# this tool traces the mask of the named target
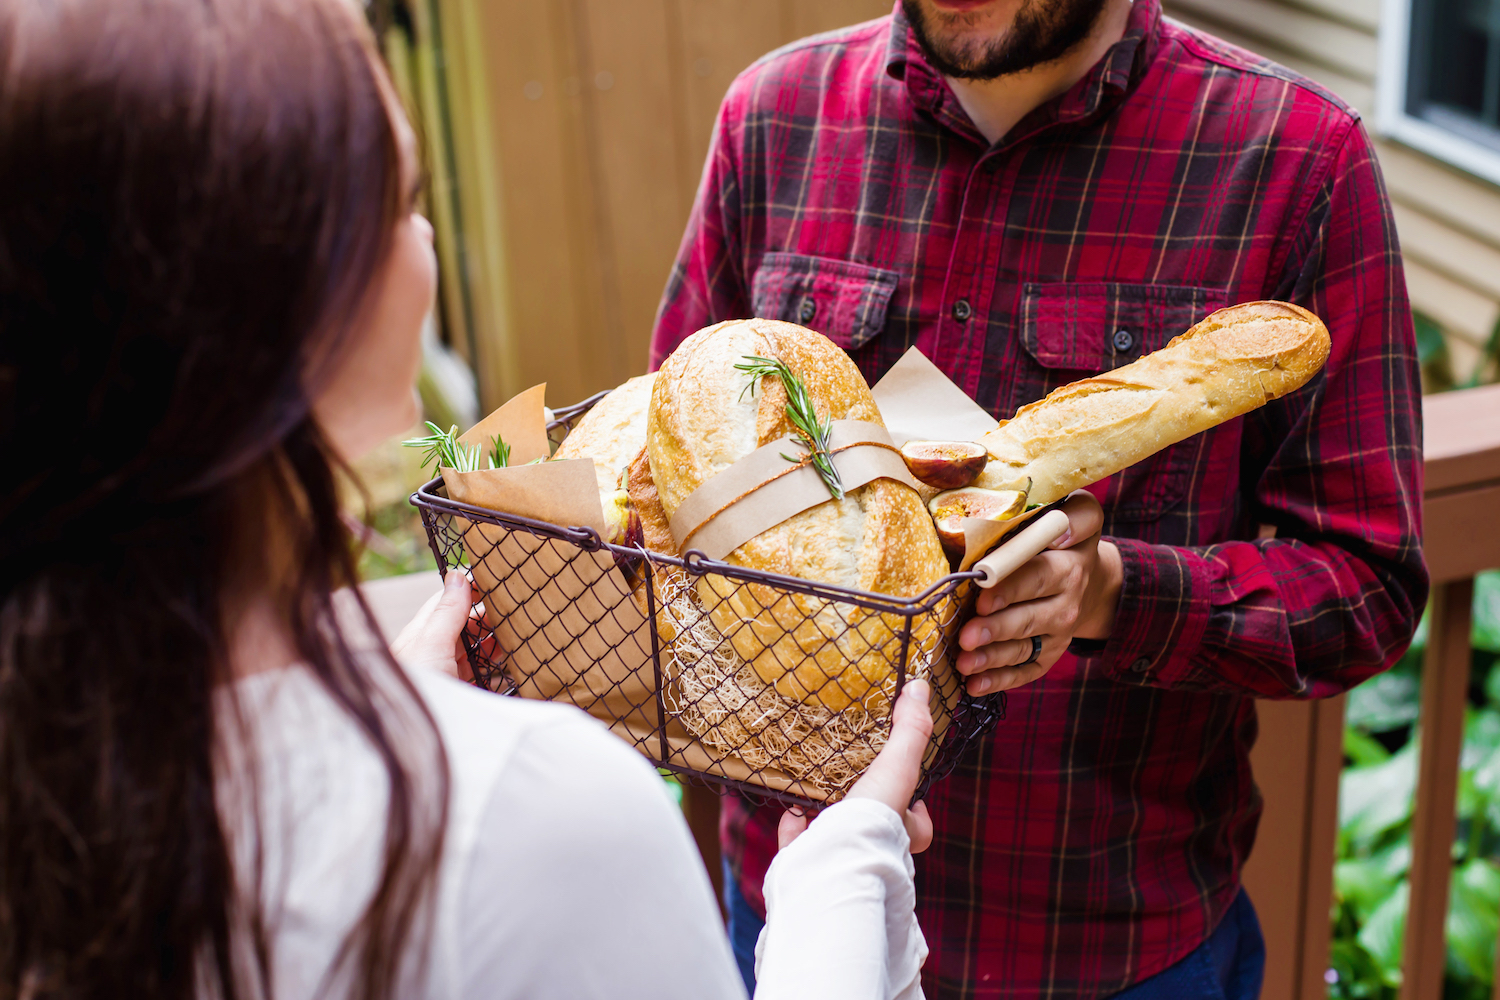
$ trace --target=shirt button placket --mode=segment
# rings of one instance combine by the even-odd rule
[[[972,309],[968,300],[964,298],[960,298],[953,303],[952,310],[952,315],[954,320],[960,323],[965,323],[972,317]]]

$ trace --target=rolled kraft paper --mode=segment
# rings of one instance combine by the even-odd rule
[[[487,452],[494,437],[498,435],[510,446],[510,467],[520,467],[539,459],[545,460],[551,453],[547,435],[544,403],[546,383],[541,383],[519,393],[467,431],[459,439],[461,443],[479,447]]]
[[[827,485],[809,460],[790,466],[784,455],[806,450],[787,437],[762,446],[704,482],[681,503],[669,523],[680,550],[696,549],[719,561],[747,541],[791,517],[830,499]],[[917,485],[883,427],[870,421],[841,420],[832,422],[829,451],[847,493],[879,478],[889,478],[916,489]]]
[[[891,439],[898,447],[912,440],[945,441],[978,441],[981,436],[995,428],[996,420],[937,368],[917,347],[913,346],[870,390]]]

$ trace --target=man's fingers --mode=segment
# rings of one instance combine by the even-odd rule
[[[1006,666],[1019,666],[1032,659],[1033,644],[1030,637],[996,641],[976,650],[961,652],[955,664],[960,673],[967,676]],[[1045,646],[1047,639],[1045,635],[1041,637]]]
[[[968,678],[966,687],[970,695],[975,697],[1013,689],[1035,681],[1044,675],[1055,658],[1045,658],[1033,663],[1020,666],[1011,666],[996,668]]]
[[[1099,533],[1103,526],[1103,510],[1097,499],[1086,490],[1075,490],[1064,504],[1062,508],[1069,518],[1070,526],[1068,532],[1051,544],[1050,549],[1067,549]]]

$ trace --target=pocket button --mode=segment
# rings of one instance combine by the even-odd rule
[[[1139,674],[1147,672],[1151,666],[1151,661],[1145,657],[1140,657],[1131,663],[1130,667],[1131,671]]]
[[[812,321],[816,314],[817,308],[815,300],[810,296],[803,298],[800,304],[799,311],[799,321],[804,325]]]
[[[1115,332],[1112,339],[1113,345],[1117,352],[1129,352],[1135,345],[1135,336],[1127,329],[1121,328]]]

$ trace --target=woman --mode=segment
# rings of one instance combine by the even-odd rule
[[[400,642],[409,670],[365,630],[341,629],[331,595],[355,576],[337,506],[334,471],[413,421],[420,323],[431,305],[435,279],[430,227],[413,209],[419,181],[411,139],[355,6],[340,0],[9,0],[0,10],[0,631],[0,997],[732,996],[741,991],[692,842],[646,762],[575,709],[497,698],[422,667],[451,651],[469,598],[460,575]],[[779,858],[767,888],[772,912],[761,961],[762,996],[917,995],[920,959],[902,817],[928,730],[922,683],[901,700],[890,746],[847,802],[825,812]],[[783,839],[794,839],[806,821],[788,817]],[[920,842],[926,814],[906,815]]]

